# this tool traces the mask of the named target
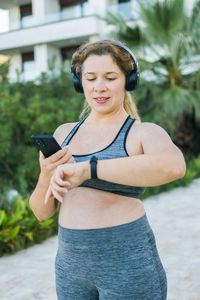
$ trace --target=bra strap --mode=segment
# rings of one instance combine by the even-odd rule
[[[85,118],[83,119],[76,124],[67,136],[61,145],[61,148],[65,147],[69,142],[76,132],[80,126],[85,120],[87,118]]]
[[[113,146],[113,147],[117,148],[115,147],[120,147],[124,145],[126,141],[126,139],[128,132],[130,129],[130,128],[134,122],[136,120],[130,115],[129,115],[125,122],[119,131],[117,135],[110,146],[109,147]]]

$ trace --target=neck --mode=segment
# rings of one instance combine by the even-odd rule
[[[97,111],[92,111],[89,115],[84,123],[95,126],[96,125],[98,126],[122,122],[127,118],[128,114],[124,109],[116,112],[106,113],[108,114],[102,113],[102,114],[95,112]]]

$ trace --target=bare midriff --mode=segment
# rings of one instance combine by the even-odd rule
[[[94,189],[86,187],[77,187],[70,191],[65,194],[64,200],[60,207],[59,216],[59,224],[63,227],[73,229],[89,229],[107,227],[119,225],[127,223],[138,219],[144,215],[145,213],[144,207],[142,201],[136,198],[123,196],[116,194],[104,191]]]

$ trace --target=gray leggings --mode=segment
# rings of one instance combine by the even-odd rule
[[[138,219],[128,223],[110,227],[87,229],[73,229],[65,228],[59,225],[58,230],[58,240],[59,244],[55,262],[56,289],[58,300],[158,300],[165,300],[167,296],[167,281],[166,274],[157,251],[154,235],[145,213],[145,215]]]

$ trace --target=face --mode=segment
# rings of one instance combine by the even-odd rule
[[[83,64],[82,75],[82,83],[84,92],[86,99],[92,110],[103,112],[107,112],[116,111],[122,108],[125,95],[125,76],[113,59],[111,55],[107,54],[108,55],[91,55],[85,60]]]

